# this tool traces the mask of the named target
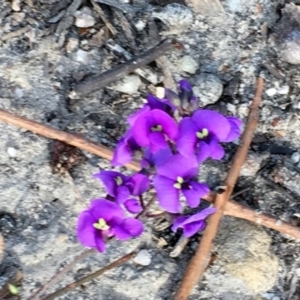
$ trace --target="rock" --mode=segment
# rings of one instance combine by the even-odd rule
[[[246,10],[250,7],[255,7],[256,3],[256,1],[254,0],[225,0],[225,2],[228,8],[233,12],[240,12],[240,13],[245,11]]]
[[[66,45],[66,49],[68,53],[72,52],[76,49],[77,49],[79,43],[78,39],[72,38],[70,38],[67,43]]]
[[[175,3],[173,3],[165,6],[162,11],[153,13],[153,17],[156,18],[160,20],[168,26],[170,30],[184,30],[186,29],[192,24],[193,20],[193,16],[191,10],[187,7],[183,5]]]
[[[216,241],[216,247],[219,249],[217,258],[215,264],[219,265],[224,268],[227,275],[239,281],[242,284],[236,288],[241,290],[244,289],[243,293],[248,294],[254,294],[266,292],[274,286],[277,280],[278,268],[278,261],[277,257],[270,253],[271,238],[263,229],[247,221],[229,218],[224,218],[221,225]],[[226,291],[226,286],[222,286],[222,290]],[[232,286],[228,285],[229,292]]]
[[[281,87],[277,90],[278,95],[279,94],[284,95],[288,94],[290,89],[288,85],[285,85]]]
[[[15,148],[11,147],[8,147],[7,152],[9,156],[13,158],[14,157],[16,157],[17,152]]]
[[[276,95],[277,91],[276,88],[272,88],[268,89],[264,92],[268,95],[267,96],[271,97],[275,95]]]
[[[138,90],[141,83],[141,80],[139,76],[135,75],[128,75],[122,80],[118,82],[118,83],[111,87],[111,89],[124,93],[129,94],[133,94],[137,93]]]
[[[285,40],[282,44],[281,56],[282,60],[291,64],[296,65],[300,64],[300,32],[298,31],[292,31]]]
[[[21,1],[19,0],[13,0],[11,6],[12,10],[15,11],[19,11],[21,10],[20,5]]]
[[[90,55],[89,52],[79,49],[76,53],[75,56],[75,60],[80,63],[86,64],[90,63],[89,62]]]
[[[295,272],[296,272],[297,276],[300,277],[300,268],[297,268]]]
[[[254,177],[261,167],[264,160],[266,160],[269,156],[269,154],[268,153],[264,154],[258,153],[260,154],[253,152],[249,152],[245,162],[242,167],[240,174],[242,176],[250,177]]]
[[[137,30],[140,31],[144,30],[144,28],[145,28],[147,24],[142,20],[138,20],[134,25]]]
[[[194,11],[204,16],[218,16],[219,14],[224,12],[224,9],[220,1],[221,0],[200,0],[202,1],[194,0],[188,0],[187,3],[192,7]]]
[[[227,110],[233,114],[234,115],[236,115],[236,106],[230,103],[227,103],[226,106]]]
[[[91,10],[87,7],[83,7],[83,8],[75,13],[75,25],[80,28],[84,28],[91,27],[95,24],[95,19],[93,18]]]
[[[198,64],[191,56],[187,55],[183,57],[180,62],[180,68],[181,70],[190,74],[195,74],[198,68]]]
[[[221,80],[216,76],[212,74],[204,73],[196,77],[194,81],[196,84],[193,88],[194,93],[199,97],[199,99],[201,106],[205,106],[211,104],[212,104],[219,100],[223,90],[223,86]]]
[[[144,266],[146,266],[150,265],[151,261],[151,255],[148,250],[143,250],[139,251],[137,255],[134,257],[133,261],[137,264]]]
[[[300,154],[298,152],[294,152],[291,157],[292,162],[296,164],[297,163],[300,161]]]

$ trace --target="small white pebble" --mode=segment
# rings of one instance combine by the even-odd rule
[[[79,49],[76,53],[75,59],[76,61],[84,64],[88,64],[89,60],[89,56],[90,56],[89,52]]]
[[[275,224],[277,226],[278,226],[282,225],[282,221],[281,220],[277,220]]]
[[[285,86],[280,87],[277,91],[278,94],[285,95],[289,93],[289,89],[290,89],[288,85],[283,85]]]
[[[129,94],[129,95],[137,93],[138,90],[141,84],[141,80],[139,76],[135,75],[129,75],[124,78],[116,83],[115,85],[111,86],[111,89],[127,94]]]
[[[297,163],[300,161],[300,154],[298,152],[294,152],[291,157],[292,162],[296,164]]]
[[[91,10],[87,7],[85,7],[75,13],[75,25],[80,28],[84,28],[91,27],[95,24],[95,20],[91,14]]]
[[[296,271],[297,276],[300,277],[300,268],[297,268]]]
[[[272,300],[280,300],[280,298],[281,297],[275,296],[270,299]]]
[[[139,251],[137,255],[134,257],[133,261],[137,264],[144,266],[146,266],[150,265],[151,261],[151,255],[148,250],[143,250]]]
[[[144,21],[140,20],[138,20],[135,24],[135,26],[138,31],[142,31],[146,26],[146,23]]]
[[[277,92],[277,90],[275,88],[271,88],[265,91],[265,93],[270,97],[274,96]]]
[[[228,111],[235,115],[236,113],[236,106],[230,103],[226,103],[228,104],[226,106]]]
[[[18,98],[18,99],[23,97],[24,94],[23,89],[19,88],[15,88],[15,90],[14,90],[16,98]]]
[[[185,55],[181,60],[180,65],[180,69],[185,72],[192,74],[195,74],[198,68],[198,64],[191,56]]]
[[[15,148],[12,147],[8,147],[7,152],[10,157],[16,157],[17,152]]]
[[[22,1],[18,0],[13,0],[11,6],[12,10],[15,11],[20,11],[21,10],[20,6],[20,2]]]

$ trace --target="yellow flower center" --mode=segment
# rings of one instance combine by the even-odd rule
[[[95,228],[101,230],[108,230],[110,227],[109,226],[103,218],[100,218],[98,221],[98,223],[94,223],[93,226]]]
[[[176,189],[181,189],[182,183],[183,185],[184,179],[183,178],[178,176],[177,178],[177,182],[173,185]]]
[[[123,181],[121,177],[119,176],[118,175],[115,179],[116,182],[118,186],[122,185]]]
[[[196,136],[200,139],[202,139],[208,136],[209,133],[207,129],[205,128],[204,127],[201,131],[197,132],[196,131]]]
[[[151,129],[152,132],[161,132],[162,130],[162,126],[160,125],[155,125],[157,126],[153,126]]]

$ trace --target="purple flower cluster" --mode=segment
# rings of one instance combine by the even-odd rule
[[[102,171],[93,176],[103,182],[107,195],[105,199],[97,199],[92,201],[89,208],[80,214],[77,229],[77,234],[80,242],[87,247],[95,247],[102,253],[105,249],[105,242],[108,238],[115,237],[120,240],[124,240],[139,236],[143,230],[143,225],[138,219],[131,217],[126,217],[124,211],[131,214],[139,214],[143,209],[142,196],[151,186],[155,189],[160,207],[165,211],[176,216],[171,230],[176,231],[181,227],[186,237],[190,237],[205,227],[205,218],[216,211],[212,206],[192,215],[183,215],[182,213],[186,206],[197,209],[201,200],[209,191],[209,187],[204,183],[199,183],[197,177],[199,170],[199,165],[209,158],[216,160],[223,159],[225,152],[221,143],[232,142],[240,137],[242,123],[238,118],[225,116],[215,111],[198,108],[198,102],[189,83],[182,79],[179,83],[179,94],[164,88],[164,99],[159,99],[151,94],[147,98],[147,103],[138,111],[127,119],[130,128],[120,140],[116,147],[112,161],[112,166],[122,166],[130,162],[134,157],[136,152],[142,153],[141,165],[142,171],[131,176],[127,176],[115,171]]]

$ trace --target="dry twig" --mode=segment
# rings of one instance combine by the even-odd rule
[[[132,258],[137,253],[133,252],[126,255],[110,264],[91,274],[87,276],[86,276],[79,280],[70,284],[46,297],[42,300],[53,300],[71,290],[91,280],[92,280],[106,272],[119,266],[123,264]]]
[[[216,235],[226,205],[232,193],[235,184],[237,180],[242,166],[246,158],[249,147],[252,141],[254,131],[258,123],[259,107],[263,90],[263,78],[258,78],[256,93],[251,105],[247,124],[241,139],[240,145],[234,157],[232,165],[225,181],[225,190],[221,194],[217,194],[215,198],[215,206],[217,210],[214,214],[209,217],[207,226],[203,234],[203,236],[194,256],[191,260],[187,268],[182,281],[176,294],[173,300],[182,300],[187,299],[193,286],[195,285],[202,276],[210,260],[210,253],[213,241]]]
[[[94,249],[90,249],[81,253],[80,255],[76,256],[74,260],[65,266],[62,270],[57,273],[47,282],[28,299],[29,300],[38,300],[40,295],[45,291],[60,278],[71,270],[77,263],[85,258],[95,251]]]
[[[101,145],[98,145],[77,136],[39,123],[25,118],[17,116],[6,111],[0,110],[0,121],[26,129],[42,136],[56,140],[59,140],[82,149],[106,159],[111,159],[113,154],[111,150]],[[227,203],[224,214],[258,223],[269,228],[274,229],[295,238],[300,239],[300,232],[299,228],[288,223],[284,222],[280,223],[281,221],[274,217],[263,214],[259,214],[259,219],[257,213],[253,210],[231,200]],[[134,171],[139,171],[140,167],[138,162],[133,162],[125,166]],[[214,202],[215,196],[213,192],[203,198],[210,202]]]
[[[163,41],[156,46],[150,49],[144,53],[132,59],[109,70],[104,72],[98,76],[88,79],[74,86],[74,91],[81,95],[86,95],[107,86],[109,84],[141,67],[146,65],[155,60],[169,50],[173,48],[177,43],[173,40],[168,39]]]

